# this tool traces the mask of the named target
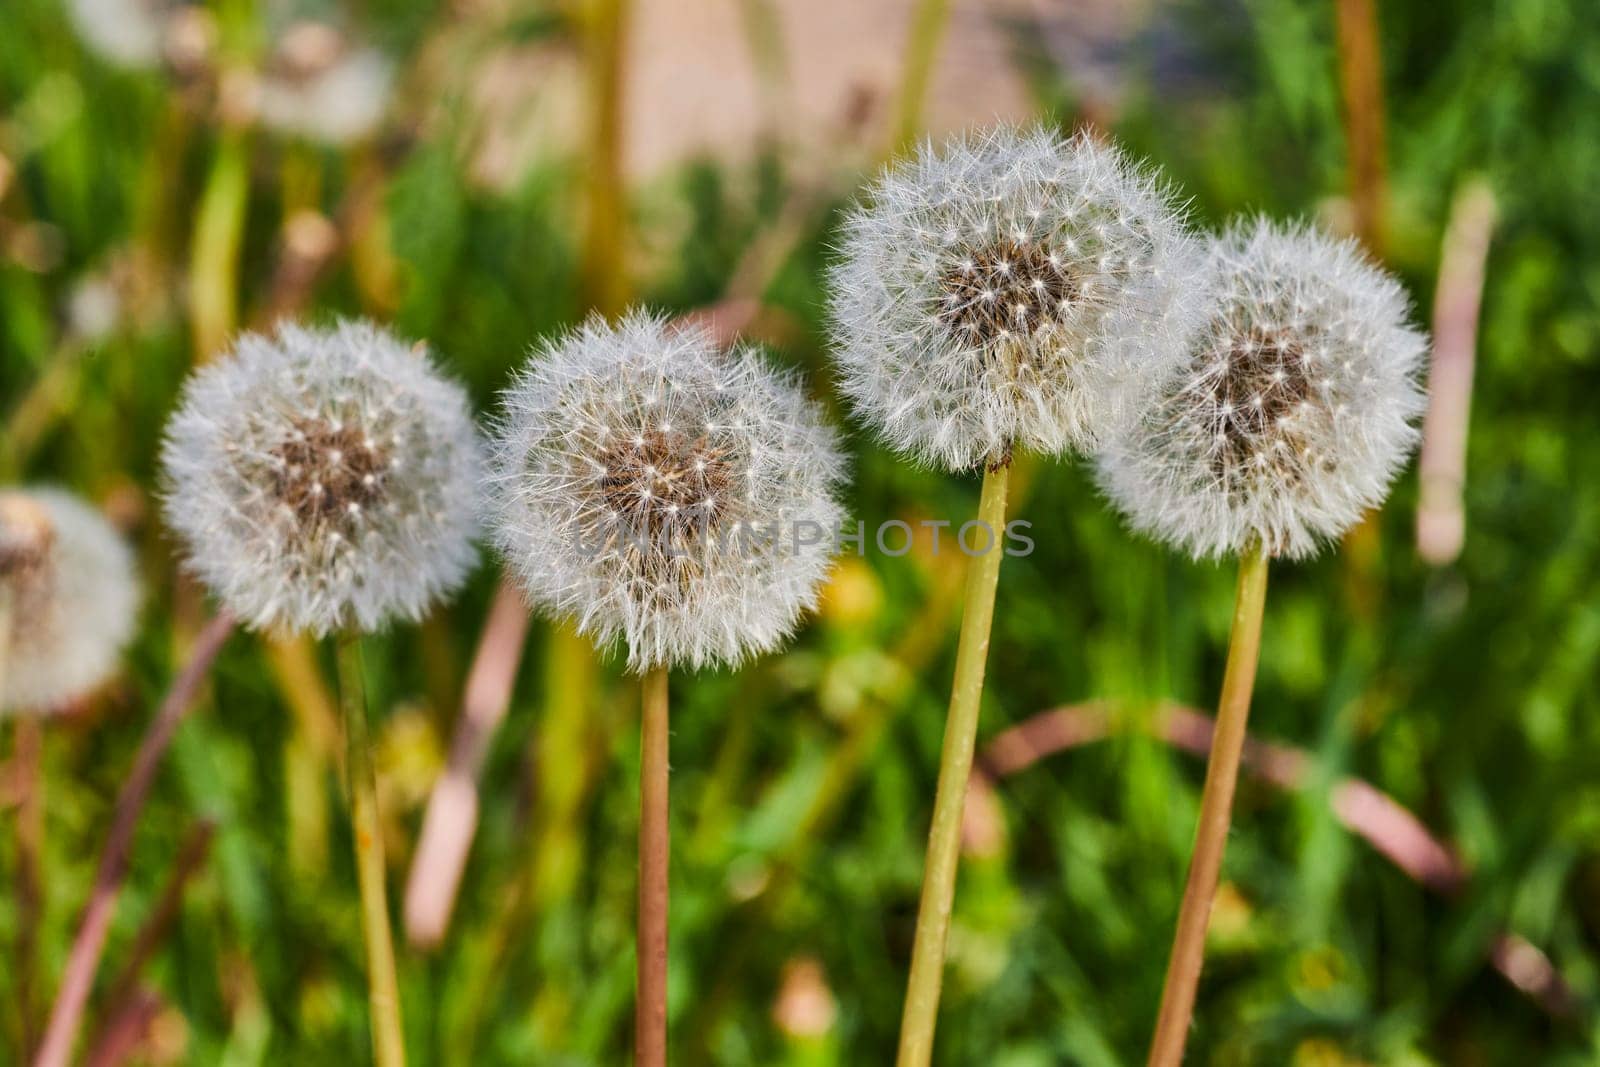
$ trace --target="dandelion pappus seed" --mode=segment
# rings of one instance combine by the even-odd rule
[[[777,643],[814,599],[830,555],[826,549],[754,551],[731,542],[752,523],[791,512],[830,530],[839,523],[834,491],[843,469],[833,438],[808,400],[746,348],[724,353],[700,327],[670,327],[660,319],[633,312],[614,326],[595,319],[538,351],[504,397],[506,411],[495,453],[495,485],[515,488],[496,497],[496,541],[533,603],[578,620],[579,629],[602,643],[624,640],[631,667],[734,662]],[[656,422],[644,418],[645,399],[663,387],[673,397],[673,417]],[[601,442],[572,436],[565,428],[599,421],[623,431]],[[574,480],[571,472],[599,468],[600,476]]]

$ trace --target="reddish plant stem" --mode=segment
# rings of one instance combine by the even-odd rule
[[[1496,210],[1493,192],[1485,181],[1468,182],[1455,197],[1443,245],[1433,313],[1434,341],[1429,378],[1429,404],[1424,422],[1420,462],[1420,496],[1416,522],[1416,542],[1420,557],[1438,567],[1454,561],[1462,549],[1465,534],[1464,491],[1467,446],[1478,324],[1487,258]]]
[[[15,961],[17,972],[17,1008],[22,1049],[31,1047],[35,1036],[38,983],[37,933],[42,913],[41,864],[44,824],[43,814],[42,733],[39,719],[33,715],[18,715],[16,719],[14,761],[18,778],[17,845],[17,898],[19,922]]]
[[[1351,228],[1375,259],[1384,259],[1387,239],[1387,176],[1384,104],[1376,0],[1334,0],[1337,26],[1337,57],[1348,165],[1348,187],[1352,211]],[[1375,579],[1382,517],[1376,510],[1347,532],[1343,539],[1346,593],[1352,614],[1358,619],[1372,619],[1381,605],[1381,589]]]
[[[116,801],[112,826],[85,912],[69,954],[46,1033],[33,1062],[35,1067],[66,1067],[109,930],[116,901],[127,868],[137,821],[158,771],[161,758],[194,701],[211,666],[236,624],[228,612],[221,612],[210,621],[200,635],[183,670],[174,681],[140,745],[132,769]]]
[[[448,927],[475,831],[479,804],[477,784],[490,742],[508,711],[530,621],[519,593],[507,579],[497,588],[469,674],[447,765],[431,793],[405,890],[404,917],[408,940],[417,947],[432,948],[442,942]]]
[[[217,825],[206,818],[191,827],[173,864],[173,870],[156,906],[140,929],[106,998],[105,1023],[89,1047],[98,1050],[110,1042],[118,1020],[133,1009],[147,994],[140,991],[137,984],[143,969],[167,935],[178,916],[188,882],[203,866],[209,855]]]
[[[85,1067],[115,1067],[132,1059],[144,1043],[151,1025],[159,1015],[163,1006],[162,1000],[148,989],[138,988],[111,1017],[102,1035],[94,1044],[84,1061]]]

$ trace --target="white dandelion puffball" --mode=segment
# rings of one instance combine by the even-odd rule
[[[1138,528],[1204,558],[1236,554],[1260,544],[1270,555],[1302,558],[1346,530],[1382,501],[1418,437],[1412,423],[1424,405],[1417,379],[1429,340],[1410,325],[1411,304],[1398,282],[1366,259],[1356,242],[1260,220],[1238,224],[1213,241],[1203,282],[1209,309],[1187,344],[1186,369],[1150,406],[1143,419],[1103,453],[1098,468],[1103,488]]]
[[[252,627],[280,632],[378,629],[393,616],[414,620],[461,582],[473,564],[481,449],[466,393],[437,370],[427,355],[369,323],[345,322],[328,331],[282,325],[274,336],[244,334],[230,355],[193,373],[169,426],[162,456],[168,487],[164,514],[183,541],[189,568],[233,614]]]
[[[8,647],[0,650],[6,666],[0,674],[0,708],[45,713],[86,694],[110,676],[133,633],[139,598],[132,554],[119,535],[98,512],[71,494],[53,489],[0,489],[0,585],[9,605]]]
[[[394,78],[394,66],[387,56],[372,48],[358,45],[333,26],[312,20],[291,24],[279,38],[277,48],[258,88],[257,111],[264,124],[284,133],[335,146],[362,140],[377,129],[387,110]]]
[[[189,0],[70,0],[67,6],[75,31],[89,49],[111,63],[128,68],[154,68],[160,65],[169,27],[174,14],[187,5]]]
[[[840,260],[830,273],[830,316],[842,387],[860,415],[896,449],[924,463],[958,471],[1004,461],[1015,445],[1049,454],[1091,447],[1130,414],[1141,393],[1174,366],[1188,288],[1182,284],[1198,252],[1179,208],[1159,185],[1118,150],[1082,134],[1067,140],[1048,129],[1000,129],[955,140],[938,153],[926,145],[914,160],[887,169],[845,221]]]
[[[637,311],[613,328],[597,318],[537,351],[506,395],[491,477],[497,542],[532,602],[552,612],[576,618],[579,629],[603,644],[625,639],[630,669],[731,664],[775,646],[816,602],[819,585],[831,566],[842,513],[834,494],[845,474],[834,434],[794,380],[773,371],[749,348],[723,353],[701,327],[676,327]]]

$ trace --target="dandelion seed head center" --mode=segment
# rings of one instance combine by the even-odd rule
[[[1009,238],[968,250],[955,265],[944,270],[938,281],[942,302],[936,316],[941,324],[959,338],[986,348],[1028,337],[1058,322],[1081,294],[1081,284],[1059,254],[1042,242]]]
[[[1215,375],[1211,396],[1215,399],[1217,418],[1213,464],[1214,472],[1230,484],[1250,476],[1250,467],[1294,480],[1306,447],[1296,427],[1296,416],[1314,392],[1306,367],[1306,351],[1301,338],[1288,330],[1255,327],[1222,336],[1210,360],[1208,373]]]
[[[287,509],[309,533],[327,528],[333,533],[351,534],[363,512],[382,503],[385,495],[385,474],[393,467],[388,453],[359,428],[318,418],[302,418],[294,421],[295,434],[269,451],[274,460],[271,491],[276,501]]]
[[[718,525],[725,514],[738,473],[727,449],[703,434],[691,434],[662,427],[649,429],[617,441],[609,441],[597,457],[602,469],[595,480],[596,493],[592,504],[602,515],[613,516],[633,527],[632,533],[653,540],[681,538]]]

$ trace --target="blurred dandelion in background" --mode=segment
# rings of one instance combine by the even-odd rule
[[[67,7],[80,38],[89,49],[115,65],[138,69],[151,69],[161,66],[170,32],[181,15],[195,5],[186,0],[69,0]]]
[[[273,335],[245,334],[228,357],[195,372],[169,425],[162,455],[167,481],[165,515],[182,540],[188,566],[232,613],[253,627],[279,632],[307,631],[320,636],[343,629],[373,630],[396,618],[414,620],[460,584],[473,564],[480,448],[466,394],[436,370],[429,356],[366,322],[344,322],[330,329],[314,330],[286,324]]]
[[[257,85],[256,109],[263,124],[282,133],[330,145],[343,145],[368,138],[377,130],[387,110],[394,77],[393,63],[383,54],[327,23],[306,20],[292,23],[280,34]]]
[[[86,694],[109,677],[132,635],[140,599],[132,554],[119,535],[99,513],[76,497],[60,490],[0,488],[0,622],[0,710],[50,712]]]

